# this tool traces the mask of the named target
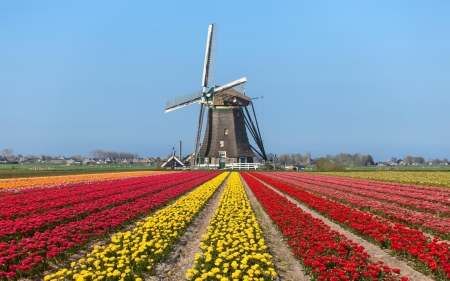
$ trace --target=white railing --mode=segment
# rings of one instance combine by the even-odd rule
[[[260,164],[258,163],[230,163],[232,164],[227,164],[226,167],[228,169],[233,169],[231,170],[237,169],[241,170],[259,169]]]
[[[229,169],[236,170],[234,169],[241,170],[249,170],[253,169],[255,170],[260,168],[260,164],[258,163],[228,163],[230,164],[226,164],[225,169]],[[197,168],[202,169],[217,169],[219,168],[219,164],[201,164],[197,166]]]

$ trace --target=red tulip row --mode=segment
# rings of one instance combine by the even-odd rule
[[[306,179],[310,179],[318,182],[342,184],[351,187],[361,189],[374,190],[385,193],[398,195],[400,196],[434,202],[438,202],[443,204],[450,205],[450,188],[424,186],[405,184],[386,182],[363,180],[345,178],[320,175],[314,175],[308,174],[302,176]]]
[[[409,196],[414,196],[415,191],[411,190],[402,192],[402,195],[395,195],[395,190],[392,192],[384,188],[373,185],[368,189],[363,186],[357,185],[352,183],[352,179],[339,179],[339,181],[333,181],[327,180],[325,181],[315,174],[313,177],[303,174],[281,173],[277,176],[286,177],[299,181],[324,187],[360,195],[388,202],[392,202],[399,205],[416,210],[429,212],[440,215],[450,216],[450,205],[427,201],[422,198],[418,199],[410,197]],[[450,202],[448,198],[446,202]]]
[[[140,184],[135,184],[122,187],[113,184],[108,190],[103,189],[100,193],[95,193],[96,196],[92,197],[93,192],[86,196],[77,196],[59,199],[66,208],[56,209],[52,209],[42,214],[40,209],[36,208],[36,213],[13,220],[0,220],[0,241],[13,238],[21,238],[25,234],[41,230],[57,223],[68,222],[72,220],[79,219],[83,216],[117,205],[123,204],[154,192],[160,191],[174,185],[201,177],[208,176],[206,173],[187,173],[183,174],[177,174],[158,176],[154,176],[152,183],[147,179]],[[109,186],[110,182],[105,182],[104,185]],[[80,203],[76,199],[83,200]]]
[[[302,263],[307,274],[311,275],[314,280],[330,280],[334,281],[341,280],[400,280],[405,281],[409,278],[399,276],[400,270],[396,268],[391,268],[381,262],[374,262],[370,260],[370,255],[363,250],[365,248],[353,242],[340,233],[332,230],[321,220],[313,217],[309,214],[304,212],[298,206],[269,188],[254,178],[243,172],[243,177],[253,192],[267,212],[272,220],[281,230],[283,234],[287,239],[287,243],[292,249],[295,255]]]
[[[32,276],[45,268],[48,264],[48,260],[58,255],[68,254],[71,249],[81,246],[91,239],[100,236],[130,220],[135,218],[148,212],[152,209],[163,204],[173,198],[218,175],[220,173],[206,173],[205,176],[186,183],[181,183],[159,193],[149,195],[116,207],[92,214],[79,221],[75,221],[41,232],[36,232],[32,237],[20,239],[19,241],[13,240],[6,242],[0,242],[0,276],[12,277]]]
[[[408,228],[404,225],[370,214],[332,200],[308,192],[300,188],[275,180],[260,173],[250,173],[253,175],[289,195],[308,205],[309,207],[318,211],[353,231],[381,246],[391,249],[395,254],[400,255],[413,262],[413,265],[420,271],[424,271],[438,280],[447,280],[450,276],[450,244],[446,242],[440,241],[437,236],[432,240],[421,231]]]
[[[9,196],[0,203],[0,219],[14,218],[24,216],[38,211],[40,212],[84,201],[88,201],[106,196],[114,192],[119,193],[128,188],[137,188],[137,186],[144,186],[159,180],[165,181],[172,178],[168,173],[163,175],[111,180],[99,181],[91,183],[77,184],[47,188],[34,188],[40,192],[36,192],[23,194],[25,190],[15,195]]]
[[[395,204],[379,201],[370,197],[356,195],[339,189],[332,186],[327,187],[322,183],[318,185],[314,184],[314,182],[308,183],[302,180],[296,178],[294,179],[287,175],[276,173],[272,173],[270,177],[289,184],[292,184],[305,190],[328,197],[364,210],[367,210],[391,219],[404,223],[413,228],[423,229],[435,234],[442,236],[446,239],[450,239],[450,218],[446,217],[440,217],[435,214],[419,212],[399,206]]]

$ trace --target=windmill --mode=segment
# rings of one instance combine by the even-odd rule
[[[200,109],[193,155],[191,158],[191,167],[198,165],[196,164],[217,166],[224,169],[226,163],[252,163],[256,152],[265,160],[267,160],[253,105],[251,99],[244,94],[245,85],[248,80],[244,77],[220,86],[212,86],[208,88],[208,84],[212,84],[215,60],[215,55],[217,47],[217,24],[209,24],[203,71],[202,82],[202,90],[190,94],[166,100],[165,113],[197,103],[200,103]],[[199,151],[200,138],[205,110],[207,108],[207,123],[203,142]],[[250,145],[245,128],[249,130],[259,149]],[[251,104],[253,111],[253,119],[247,107]]]

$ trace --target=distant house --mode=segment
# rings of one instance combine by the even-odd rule
[[[38,160],[37,159],[33,157],[28,157],[25,162],[28,163],[36,163],[34,162]]]
[[[139,163],[144,164],[150,164],[150,160],[147,158],[143,158],[145,159],[141,159],[140,158]]]
[[[94,160],[92,160],[88,158],[84,159],[81,163],[83,165],[87,165],[92,163],[96,163],[92,161]]]
[[[113,160],[108,157],[108,158],[105,159],[105,163],[109,163],[107,164],[113,163]]]
[[[309,165],[314,165],[315,164],[315,160],[310,158],[309,157],[306,161],[306,164]]]
[[[172,169],[182,169],[186,167],[183,162],[179,160],[176,156],[171,156],[166,162],[162,164],[161,168]]]
[[[376,164],[379,166],[389,166],[389,162],[381,162],[381,161]]]
[[[296,171],[301,170],[305,170],[305,166],[301,165],[292,165],[290,166],[286,166],[285,169],[287,170]]]

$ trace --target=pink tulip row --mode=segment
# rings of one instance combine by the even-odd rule
[[[320,194],[347,204],[376,213],[403,223],[407,223],[411,227],[427,230],[435,234],[437,234],[445,238],[450,238],[450,218],[444,217],[440,217],[434,214],[415,211],[391,203],[383,202],[368,197],[360,196],[347,192],[336,189],[332,187],[327,187],[319,185],[304,182],[300,180],[290,178],[290,177],[282,174],[274,173],[269,175],[270,177],[296,186],[313,193]]]
[[[372,186],[371,189],[367,189],[362,186],[352,184],[352,179],[346,179],[340,183],[328,181],[324,181],[317,177],[311,178],[307,175],[303,174],[281,173],[280,176],[285,177],[299,181],[345,192],[349,192],[378,200],[395,203],[407,208],[425,212],[429,212],[441,216],[450,216],[450,206],[434,202],[426,201],[422,199],[417,199],[407,196],[414,193],[414,191],[405,192],[401,197],[392,193],[392,194],[387,190],[376,186]]]
[[[436,202],[436,200],[432,201],[427,201],[424,199],[420,199],[414,198],[415,194],[414,189],[407,192],[403,191],[401,195],[397,195],[399,191],[395,192],[394,187],[391,193],[387,188],[375,185],[371,185],[370,188],[352,183],[352,179],[347,179],[344,181],[337,182],[328,180],[324,181],[317,177],[312,178],[307,175],[303,175],[288,173],[291,179],[292,178],[300,180],[306,183],[310,183],[340,190],[374,198],[385,201],[391,202],[423,211],[441,214],[441,215],[450,216],[450,205],[448,205]]]
[[[450,205],[450,188],[424,186],[386,182],[374,181],[354,179],[330,176],[306,174],[302,177],[319,182],[339,184],[360,189],[375,190],[378,192],[383,192],[392,195],[397,195],[409,198],[413,198],[427,201],[436,202],[443,204]]]

